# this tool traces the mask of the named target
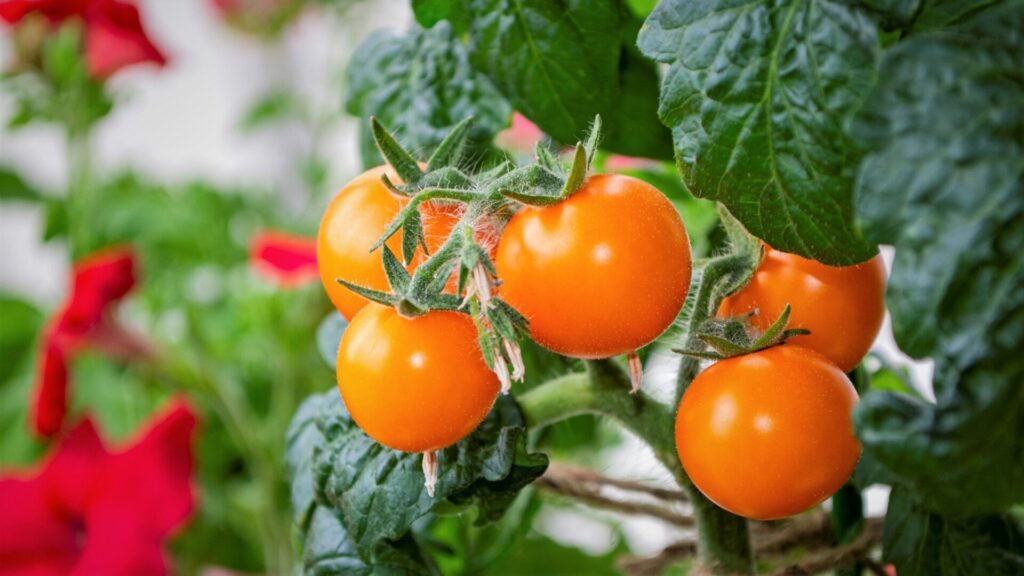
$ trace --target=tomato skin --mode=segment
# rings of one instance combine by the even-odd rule
[[[861,450],[854,435],[851,415],[859,397],[846,375],[822,355],[803,347],[787,344],[717,362],[697,376],[686,391],[678,409],[675,428],[677,447],[682,465],[698,489],[718,506],[744,517],[763,520],[775,519],[798,514],[818,504],[838,490],[852,474]]]
[[[807,328],[812,334],[790,338],[788,342],[815,350],[830,359],[845,372],[852,371],[869,351],[881,328],[885,311],[884,296],[886,284],[886,273],[884,263],[880,255],[864,263],[846,267],[833,267],[792,254],[766,248],[765,256],[750,282],[739,292],[723,300],[718,313],[722,317],[740,315],[759,308],[759,314],[753,318],[753,323],[764,331],[779,317],[787,303],[791,305],[790,328]]]
[[[495,264],[501,283],[499,294],[528,318],[532,338],[552,351],[577,358],[603,358],[630,352],[652,341],[671,325],[684,303],[689,287],[691,268],[690,246],[684,224],[670,201],[653,186],[629,176],[607,174],[589,177],[582,188],[571,197],[553,206],[524,208],[511,219],[499,240]]]
[[[336,308],[349,321],[369,301],[336,282],[337,278],[380,291],[390,291],[383,267],[380,250],[369,251],[409,199],[392,193],[380,180],[385,173],[396,184],[401,182],[389,166],[379,166],[363,173],[340,190],[332,200],[325,211],[320,224],[317,240],[317,261],[320,277],[326,292]],[[458,220],[458,208],[428,203],[420,206],[426,244],[431,254],[443,243]],[[387,246],[400,258],[402,231],[388,239]],[[412,271],[427,258],[419,248],[408,270]]]
[[[487,366],[478,348],[475,326],[469,317],[455,312],[435,311],[413,318],[403,318],[392,308],[370,302],[357,314],[344,333],[339,347],[336,373],[340,392],[353,419],[362,430],[380,443],[397,450],[414,453],[442,449],[460,440],[473,431],[486,416],[497,398],[499,383],[497,377]]]

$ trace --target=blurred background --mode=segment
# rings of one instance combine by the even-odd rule
[[[372,31],[383,28],[405,31],[414,19],[405,0],[139,0],[142,29],[167,63],[142,60],[101,74],[102,98],[87,81],[74,98],[32,84],[32,58],[60,59],[35,45],[27,24],[0,26],[0,62],[9,71],[0,103],[0,183],[7,188],[0,200],[0,351],[0,469],[34,475],[59,440],[33,420],[32,411],[51,388],[73,387],[65,428],[90,413],[109,446],[130,446],[154,420],[154,411],[183,395],[200,422],[195,438],[192,511],[165,534],[175,572],[289,573],[294,558],[284,452],[285,429],[302,398],[333,386],[333,371],[319,358],[317,334],[337,328],[316,278],[310,243],[321,212],[335,190],[364,169],[359,151],[360,119],[344,113],[345,71],[353,52]],[[690,533],[688,526],[643,510],[603,511],[560,497],[556,486],[539,504],[528,493],[529,555],[514,547],[501,550],[505,561],[489,566],[487,574],[533,574],[527,557],[579,567],[586,574],[616,573],[614,556],[653,554]],[[50,381],[42,353],[64,326],[65,311],[75,307],[82,259],[108,247],[129,247],[134,270],[130,296],[104,312],[66,348],[69,377]],[[555,428],[549,449],[553,457],[621,478],[669,487],[673,482],[641,442],[594,419],[577,419]],[[670,164],[622,157],[605,159],[606,167],[639,173],[663,187],[683,213],[699,252],[714,245],[714,206],[685,196]],[[928,365],[910,363],[896,351],[886,326],[872,363],[911,372],[917,385],[931,381]],[[510,116],[498,142],[514,154],[528,154],[541,134],[524,119]],[[669,397],[676,360],[671,353],[655,351],[648,363],[647,382],[658,396]],[[869,515],[884,511],[885,491],[868,493]],[[475,573],[474,566],[445,567],[451,573]],[[64,64],[73,83],[77,55]],[[71,189],[87,201],[69,201]]]

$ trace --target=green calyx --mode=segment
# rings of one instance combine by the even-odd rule
[[[791,310],[788,303],[779,316],[767,330],[760,332],[750,321],[756,312],[737,317],[723,319],[715,318],[708,318],[699,327],[694,335],[707,346],[712,350],[686,349],[675,349],[677,353],[700,359],[719,360],[751,353],[784,343],[790,337],[809,334],[809,330],[798,328],[787,328]]]

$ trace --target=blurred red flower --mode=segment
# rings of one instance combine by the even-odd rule
[[[143,345],[110,320],[109,310],[130,292],[136,282],[136,264],[134,252],[128,248],[115,248],[96,253],[76,263],[73,269],[72,290],[67,300],[48,324],[41,342],[35,388],[34,429],[40,435],[51,436],[60,430],[67,408],[67,391],[69,379],[68,363],[75,353],[89,344],[114,355],[133,357],[146,354]]]
[[[192,513],[196,502],[192,485],[192,439],[197,420],[189,406],[177,400],[161,414],[154,417],[137,440],[122,450],[108,451],[93,422],[87,418],[69,432],[43,466],[29,473],[8,473],[0,477],[0,573],[9,576],[36,576],[59,575],[88,576],[102,574],[110,576],[160,575],[169,573],[169,563],[163,551],[163,541],[185,523]]]
[[[274,231],[264,231],[257,234],[252,240],[250,250],[250,263],[258,271],[283,286],[292,287],[318,279],[316,255],[316,243],[315,239]]]
[[[83,22],[85,35],[84,44],[85,56],[89,72],[94,78],[104,79],[125,67],[142,63],[151,63],[162,66],[166,63],[166,58],[150,39],[142,24],[137,6],[129,0],[0,0],[0,19],[14,25],[30,14],[40,14],[53,24],[61,24],[72,18],[78,18]]]
[[[495,141],[498,146],[517,153],[528,154],[533,152],[536,146],[544,137],[543,132],[534,124],[519,112],[513,112],[511,127],[502,131],[496,136]]]

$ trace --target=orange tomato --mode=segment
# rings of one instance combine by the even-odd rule
[[[717,362],[696,377],[683,396],[678,409],[675,426],[677,447],[682,465],[698,489],[720,507],[747,518],[769,520],[797,514],[817,505],[841,487],[853,472],[861,450],[854,435],[851,416],[859,397],[844,373],[822,355],[802,347],[787,344]]]
[[[543,346],[564,355],[582,358],[602,358],[630,352],[652,341],[671,325],[686,299],[691,273],[691,254],[686,230],[672,203],[653,186],[632,177],[612,174],[591,176],[577,193],[557,204],[544,207],[525,207],[510,220],[499,241],[495,264],[501,283],[499,294],[528,318],[531,337]]]
[[[409,199],[392,193],[380,180],[385,172],[396,185],[401,182],[389,166],[381,166],[363,173],[340,190],[327,207],[320,224],[317,241],[317,264],[322,283],[333,304],[345,318],[351,320],[368,301],[336,282],[337,278],[379,291],[389,291],[380,251],[369,251],[402,208],[408,204]],[[431,254],[444,243],[459,218],[459,208],[448,204],[426,203],[420,207],[426,244]],[[387,246],[400,258],[402,231],[388,239]],[[409,268],[410,272],[428,257],[419,248]]]
[[[380,443],[397,450],[414,453],[442,449],[464,438],[484,419],[497,397],[499,386],[498,378],[487,366],[478,348],[476,328],[469,317],[455,312],[433,311],[415,318],[403,318],[392,308],[373,303],[365,306],[354,318],[344,333],[338,350],[337,377],[340,393],[353,419],[362,430]]]
[[[759,314],[753,318],[754,325],[766,330],[779,316],[787,303],[791,306],[790,327],[809,329],[811,334],[791,338],[788,342],[815,350],[830,359],[845,372],[852,371],[870,349],[882,325],[885,310],[884,299],[886,276],[884,264],[880,255],[862,264],[845,267],[831,267],[809,259],[767,248],[764,259],[751,280],[741,291],[723,300],[718,313],[722,317],[740,315],[758,308]]]

